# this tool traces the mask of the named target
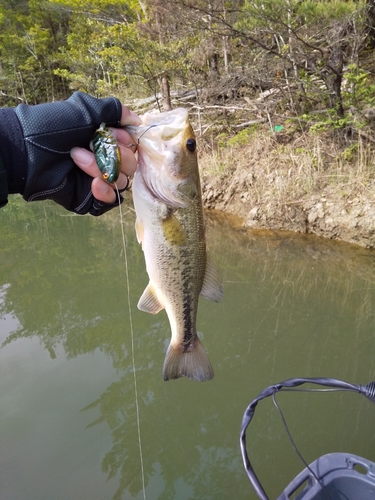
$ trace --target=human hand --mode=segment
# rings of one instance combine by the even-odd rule
[[[2,142],[11,146],[11,154],[7,154],[6,169],[8,173],[8,193],[21,193],[26,201],[33,201],[50,199],[77,214],[89,213],[95,216],[102,214],[121,203],[123,199],[113,188],[102,179],[93,154],[88,149],[96,129],[104,122],[108,127],[114,127],[114,132],[119,142],[123,159],[121,163],[121,174],[116,184],[120,190],[126,187],[127,176],[134,173],[136,166],[134,154],[128,146],[132,141],[126,131],[117,127],[128,124],[140,125],[140,118],[122,105],[118,99],[112,98],[97,99],[83,92],[75,92],[68,100],[30,106],[22,104],[13,109],[8,108],[5,113],[8,121],[8,129],[4,130],[5,135],[17,128],[17,147],[13,147],[14,139],[11,135],[10,140]]]
[[[129,176],[133,175],[136,169],[137,162],[133,150],[129,147],[132,143],[132,139],[128,132],[119,128],[111,128],[119,145],[121,153],[121,161],[120,174],[116,182],[116,186],[110,184],[104,180],[96,162],[94,154],[90,151],[84,148],[74,147],[70,152],[71,157],[77,166],[85,173],[93,178],[91,186],[91,191],[96,199],[108,204],[112,204],[116,202],[116,194],[114,189],[121,191],[127,188],[129,183]],[[141,119],[126,107],[122,105],[121,126],[132,125],[137,126],[141,124]]]

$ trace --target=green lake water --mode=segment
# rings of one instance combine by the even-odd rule
[[[218,305],[201,298],[197,327],[215,371],[215,379],[204,384],[185,379],[163,382],[161,371],[171,331],[164,311],[155,316],[138,311],[135,305],[148,281],[141,249],[134,235],[134,213],[124,206],[124,226],[127,242],[140,425],[147,500],[256,499],[243,469],[239,446],[240,423],[246,406],[265,386],[292,377],[332,377],[363,385],[375,379],[375,252],[312,237],[284,233],[236,231],[225,217],[207,216],[208,250],[224,279],[224,299]],[[27,204],[16,197],[0,214],[0,500],[99,500],[143,499],[124,255],[118,209],[98,219],[74,216],[50,203]],[[375,406],[357,394],[339,393],[329,394],[279,394],[277,401],[283,410],[294,439],[307,463],[331,451],[348,451],[375,461]],[[247,434],[249,456],[270,498],[275,498],[304,466],[293,451],[278,414],[271,401],[261,402]]]

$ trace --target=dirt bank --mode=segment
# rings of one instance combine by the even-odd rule
[[[375,248],[375,197],[355,196],[351,199],[337,199],[337,195],[327,192],[309,197],[303,200],[286,203],[259,203],[255,205],[247,201],[241,189],[240,182],[232,182],[229,189],[212,179],[206,179],[204,183],[204,204],[206,208],[219,210],[237,215],[243,220],[243,227],[258,229],[290,230],[302,233],[309,233],[332,239],[336,239],[355,244],[368,248]]]
[[[327,238],[340,240],[369,248],[375,248],[375,199],[374,154],[370,145],[362,144],[361,151],[356,151],[355,158],[345,155],[349,146],[330,143],[321,137],[305,141],[302,147],[299,139],[281,145],[278,139],[258,135],[249,139],[248,143],[225,153],[215,157],[215,163],[221,165],[221,171],[212,167],[212,156],[202,155],[201,162],[201,174],[204,205],[208,209],[215,209],[240,216],[243,227],[258,229],[290,230],[302,233],[311,233]]]

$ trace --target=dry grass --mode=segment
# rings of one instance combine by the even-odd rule
[[[235,188],[242,191],[241,196],[252,204],[272,202],[273,203],[292,203],[303,198],[323,193],[325,190],[336,191],[338,196],[349,196],[369,190],[374,182],[374,174],[375,150],[370,144],[365,144],[360,137],[358,141],[338,139],[328,134],[305,134],[292,137],[284,133],[271,133],[267,128],[249,134],[245,143],[243,134],[237,143],[235,140],[221,141],[221,146],[213,146],[213,141],[204,145],[200,160],[202,179],[219,178],[226,189]]]

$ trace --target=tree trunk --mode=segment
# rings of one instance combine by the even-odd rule
[[[217,53],[212,53],[214,54],[210,55],[208,62],[209,66],[209,71],[211,76],[218,77],[219,75],[219,57]]]
[[[367,35],[368,39],[369,47],[373,49],[375,48],[375,0],[367,0],[367,6],[366,4],[367,12],[366,18],[367,24]]]
[[[331,71],[325,78],[325,82],[329,93],[330,107],[336,109],[337,113],[340,117],[344,115],[344,111],[343,107],[341,89],[343,74],[344,59],[341,47],[336,47],[334,46],[330,55],[329,61],[331,66],[337,71],[335,72]]]
[[[342,26],[338,26],[331,31],[331,46],[328,51],[328,57],[327,66],[325,72],[322,76],[329,92],[330,106],[336,110],[338,116],[343,116],[344,112],[341,88],[342,84],[344,63],[349,44],[349,37],[353,30],[353,24],[349,21]]]
[[[223,52],[224,66],[225,74],[228,74],[228,38],[227,36],[223,36],[222,38],[223,42]]]
[[[164,75],[159,79],[159,83],[162,96],[162,105],[163,111],[169,111],[172,109],[170,93],[169,78],[165,75]]]

